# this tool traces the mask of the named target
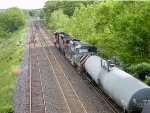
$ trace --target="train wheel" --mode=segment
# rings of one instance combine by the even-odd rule
[[[99,78],[98,80],[98,85],[101,89],[102,86]]]
[[[80,68],[80,74],[82,75],[84,71],[84,69],[82,65]]]
[[[64,56],[67,58],[68,58],[66,54],[66,52]]]
[[[73,60],[73,65],[76,69],[77,67],[77,66],[75,62]]]
[[[65,57],[65,52],[66,51],[62,50],[62,53]]]

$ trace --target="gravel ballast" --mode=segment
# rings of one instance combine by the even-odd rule
[[[87,112],[88,113],[113,113],[112,109],[108,106],[108,105],[102,98],[97,90],[91,85],[87,79],[78,73],[75,69],[67,60],[58,50],[53,44],[52,42],[46,34],[46,32],[40,28],[42,32],[44,37],[49,45],[49,49],[48,47],[45,47],[52,51],[55,57],[58,61],[65,74],[72,86],[80,100]],[[35,46],[38,59],[39,67],[40,71],[44,97],[45,101],[46,113],[69,113],[69,112],[66,106],[66,103],[59,85],[57,79],[56,79],[52,64],[50,64],[45,50],[42,46],[40,42],[41,40],[40,35],[36,34],[35,35]],[[29,96],[30,98],[29,88],[29,46],[28,42],[29,32],[25,38],[25,42],[27,45],[24,53],[22,62],[20,64],[21,72],[19,76],[17,77],[16,82],[16,86],[14,90],[13,104],[15,113],[29,113]],[[71,96],[69,93],[67,97]]]
[[[25,112],[25,107],[28,102],[27,95],[28,79],[28,72],[29,68],[28,70],[29,62],[29,48],[28,39],[29,33],[27,33],[24,39],[24,44],[25,42],[26,46],[25,50],[23,54],[23,58],[20,64],[20,67],[21,71],[19,75],[18,75],[16,80],[15,82],[15,86],[16,86],[14,90],[13,102],[14,112],[17,113],[25,113],[24,110]]]

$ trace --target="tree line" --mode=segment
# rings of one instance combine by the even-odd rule
[[[150,27],[150,2],[145,2],[147,1],[142,2],[134,1],[127,2],[123,1],[117,2],[77,2],[68,1],[64,2],[56,2],[48,1],[45,5],[41,12],[46,21],[46,26],[53,31],[63,31],[77,38],[94,45],[98,48],[98,52],[100,56],[106,59],[113,59],[117,60],[124,70],[126,71],[150,85]]]

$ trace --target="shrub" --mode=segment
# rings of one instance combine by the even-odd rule
[[[0,29],[4,31],[11,32],[17,31],[16,30],[20,27],[25,24],[25,15],[20,9],[13,7],[14,8],[10,8],[0,13]]]
[[[146,76],[145,79],[145,83],[150,86],[150,76]]]
[[[127,67],[128,72],[134,75],[135,77],[140,79],[143,80],[147,77],[145,76],[150,77],[150,63],[143,62],[138,64],[132,65],[128,68]]]
[[[14,111],[13,112],[13,107],[12,106],[7,104],[7,105],[3,107],[2,112],[5,113],[13,113]]]
[[[6,37],[7,35],[7,33],[3,31],[0,31],[0,37]]]

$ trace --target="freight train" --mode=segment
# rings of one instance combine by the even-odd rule
[[[105,93],[121,107],[125,111],[129,113],[140,113],[145,105],[149,102],[150,102],[150,87],[141,81],[135,78],[129,74],[122,70],[118,68],[109,60],[105,60],[98,56],[97,54],[97,50],[95,46],[91,45],[76,39],[63,32],[55,32],[54,35],[54,43],[56,46],[65,56],[71,63],[74,66],[80,69],[81,72],[85,72],[95,81],[97,85],[103,89]]]

